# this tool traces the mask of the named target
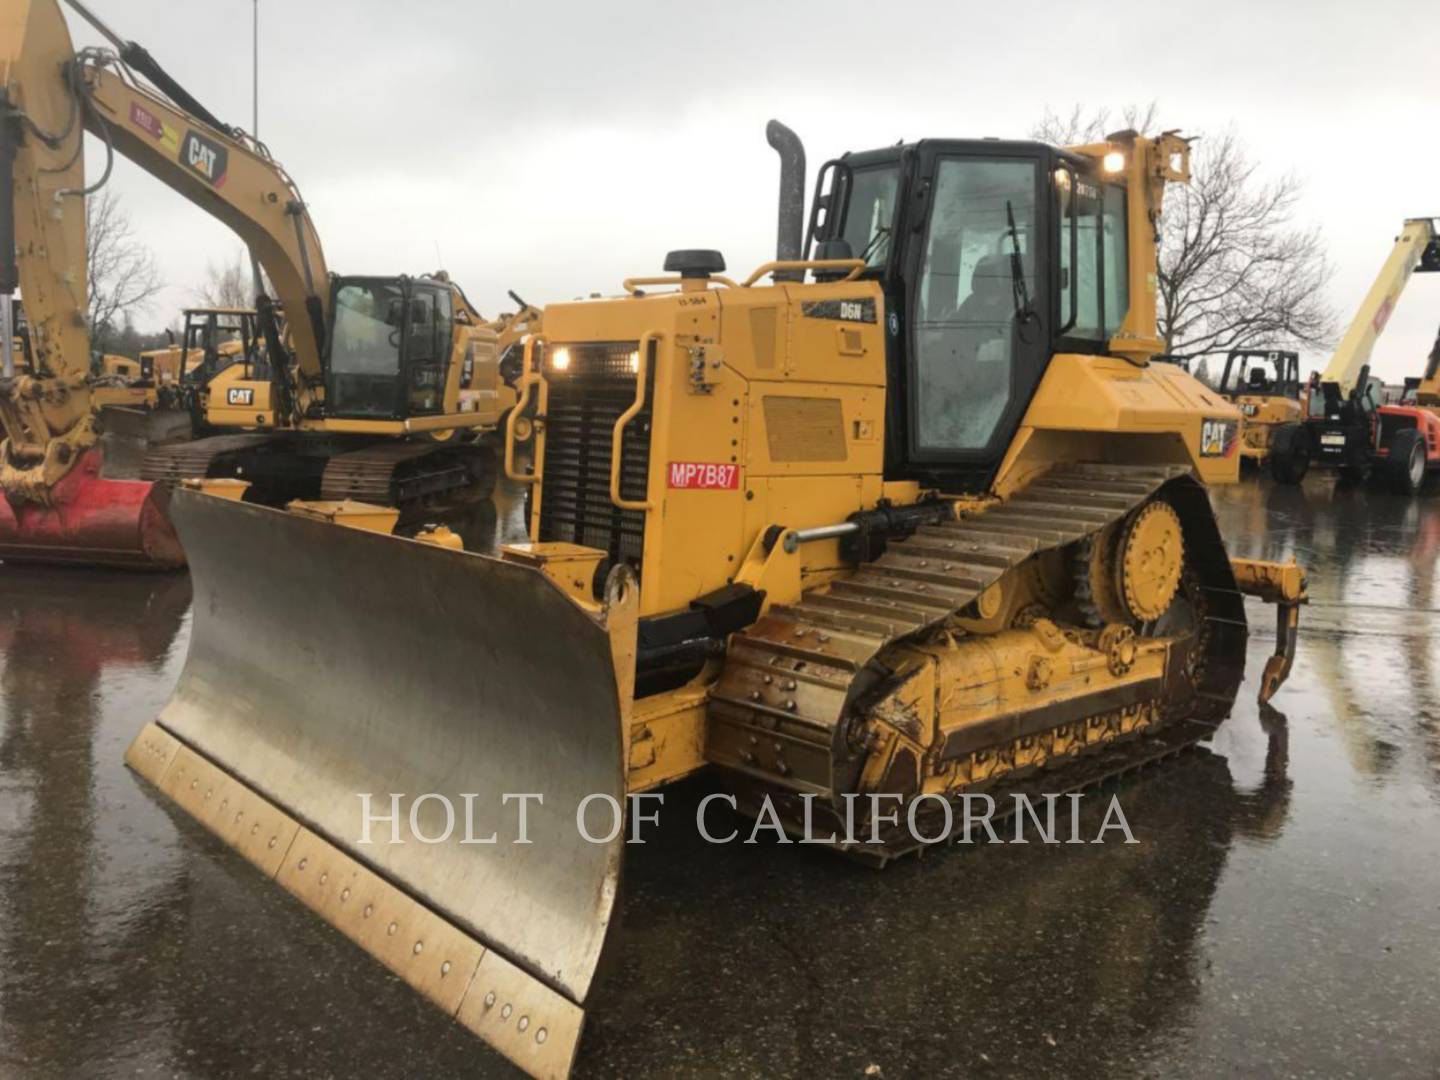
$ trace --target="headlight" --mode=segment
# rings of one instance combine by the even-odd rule
[[[550,365],[554,370],[561,371],[569,370],[571,357],[569,349],[562,347],[556,349],[550,358]]]
[[[1126,162],[1125,155],[1119,151],[1111,151],[1105,154],[1102,162],[1104,170],[1109,173],[1118,173],[1124,170]]]
[[[640,365],[640,355],[638,350],[630,351],[629,358],[629,366],[632,373],[638,374]]]

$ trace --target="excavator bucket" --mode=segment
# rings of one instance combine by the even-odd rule
[[[168,491],[149,482],[107,479],[101,476],[102,454],[92,449],[51,489],[48,503],[9,500],[0,494],[0,562],[64,563],[160,570],[183,567],[186,559],[177,535],[167,516]]]
[[[585,609],[538,571],[516,563],[341,526],[181,489],[174,493],[171,514],[191,559],[194,621],[187,659],[172,700],[131,746],[126,762],[306,905],[533,1076],[564,1076],[573,1060],[586,998],[607,934],[618,889],[623,839],[614,813],[626,799],[620,650],[612,650],[612,629],[635,620],[636,589],[615,588],[606,609]]]

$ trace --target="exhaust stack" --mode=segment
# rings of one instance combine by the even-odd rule
[[[779,154],[781,166],[779,194],[776,256],[778,260],[798,260],[802,258],[806,165],[803,144],[795,132],[779,121],[771,119],[767,124],[766,135],[769,144]],[[774,275],[775,280],[802,281],[804,276],[803,271],[785,271]]]

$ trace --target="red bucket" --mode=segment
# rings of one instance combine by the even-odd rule
[[[0,559],[5,562],[60,563],[140,569],[173,569],[185,566],[185,555],[167,514],[168,490],[146,481],[102,479],[100,473],[102,459],[99,450],[90,450],[53,489],[51,504],[12,503],[0,496]]]

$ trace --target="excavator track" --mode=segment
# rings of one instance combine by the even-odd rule
[[[923,637],[972,604],[986,590],[1038,554],[1083,542],[1162,492],[1180,513],[1200,625],[1195,628],[1194,692],[1184,701],[1130,701],[1086,715],[1053,717],[1048,734],[1062,733],[1084,750],[1061,767],[1075,772],[1068,779],[1045,767],[1045,790],[1057,792],[1091,784],[1202,740],[1229,711],[1243,674],[1245,627],[1243,606],[1205,492],[1185,466],[1058,465],[1005,503],[952,524],[922,527],[909,539],[891,542],[879,560],[805,592],[797,605],[775,605],[752,627],[731,637],[723,672],[711,694],[706,756],[735,775],[742,808],[769,796],[788,829],[801,834],[808,802],[838,809],[846,793],[855,791],[864,753],[851,746],[851,721],[889,675],[886,651]],[[978,744],[995,753],[1042,732],[1023,716],[990,732],[977,733]],[[847,852],[882,863],[917,846],[907,834],[896,833],[881,845],[840,843]],[[1016,768],[995,781],[954,791],[952,797],[1021,780],[1026,769]]]
[[[252,450],[277,439],[277,434],[238,434],[217,436],[153,448],[147,453],[141,467],[141,479],[155,482],[176,484],[186,479],[207,477],[214,462],[224,455]]]
[[[327,462],[321,482],[321,498],[328,500],[353,500],[381,505],[404,507],[426,498],[476,488],[481,498],[489,494],[495,478],[493,449],[468,445],[454,448],[435,443],[391,441],[336,455]]]

